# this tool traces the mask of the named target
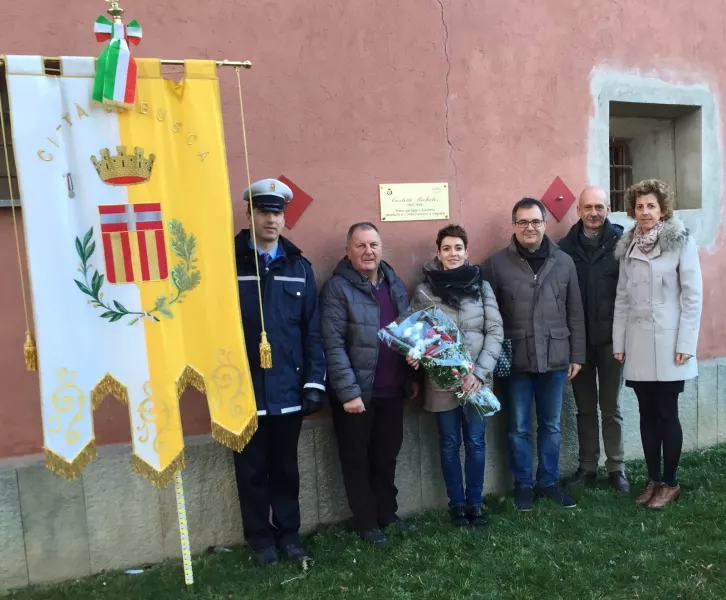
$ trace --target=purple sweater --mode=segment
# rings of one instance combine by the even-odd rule
[[[405,394],[404,386],[406,364],[404,357],[390,349],[387,345],[379,341],[379,349],[373,384],[372,398],[400,398]],[[385,279],[381,279],[379,287],[371,286],[372,293],[379,306],[381,328],[389,324],[399,316],[397,308],[391,296],[389,285]]]

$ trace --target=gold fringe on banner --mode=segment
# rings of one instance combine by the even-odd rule
[[[253,417],[241,433],[237,434],[232,432],[215,422],[212,422],[211,427],[212,436],[220,443],[236,451],[241,452],[248,443],[254,434],[257,428],[257,416],[255,413]]]
[[[38,371],[38,358],[37,349],[30,330],[26,330],[26,339],[24,345],[24,355],[26,367],[26,370],[31,371]]]
[[[185,463],[184,451],[182,450],[169,464],[164,470],[158,471],[142,459],[135,454],[132,457],[132,467],[134,471],[149,481],[155,486],[161,488],[167,487],[174,479],[178,473],[184,469]]]
[[[46,447],[44,448],[45,464],[48,469],[66,479],[71,480],[75,480],[97,455],[97,450],[95,440],[91,440],[71,463]]]
[[[124,404],[128,405],[129,400],[128,389],[108,372],[91,391],[91,401],[93,410],[97,409],[108,395],[112,395]]]
[[[180,400],[182,395],[188,386],[192,386],[201,393],[207,395],[207,390],[206,383],[202,374],[189,365],[186,365],[184,369],[176,381],[177,400]]]

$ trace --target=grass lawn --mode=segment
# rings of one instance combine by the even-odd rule
[[[343,599],[544,599],[726,599],[726,446],[691,454],[683,457],[680,474],[684,497],[662,513],[643,509],[604,486],[578,492],[578,509],[566,510],[542,502],[528,515],[517,514],[510,499],[488,501],[491,518],[489,533],[454,530],[444,512],[427,513],[415,518],[419,531],[405,539],[393,533],[389,548],[369,548],[343,527],[324,528],[304,541],[317,560],[306,573],[291,563],[262,569],[255,566],[248,551],[236,548],[233,553],[199,557],[194,560],[195,586],[185,590],[181,561],[162,564],[140,575],[104,574],[71,584],[22,590],[9,595],[14,600],[80,600],[89,599],[180,600],[190,598],[202,600]],[[628,470],[639,492],[646,478],[643,463],[634,461]]]

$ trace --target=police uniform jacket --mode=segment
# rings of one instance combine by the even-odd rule
[[[279,415],[300,411],[303,388],[310,388],[325,391],[325,360],[323,351],[317,289],[311,265],[298,248],[283,236],[279,238],[278,255],[268,267],[262,257],[250,246],[250,230],[243,230],[235,237],[235,248],[240,301],[246,346],[259,415]],[[272,348],[272,369],[261,369],[259,348],[261,329],[255,260],[259,261],[260,283],[267,336]]]

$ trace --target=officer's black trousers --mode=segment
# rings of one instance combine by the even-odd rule
[[[258,417],[258,428],[251,440],[241,453],[234,453],[235,471],[242,515],[245,540],[254,551],[277,545],[281,547],[290,543],[299,543],[300,513],[298,497],[299,493],[298,443],[302,422],[301,412],[283,415]]]
[[[403,399],[378,399],[374,398],[363,413],[351,414],[345,412],[341,403],[336,400],[331,402],[346,494],[353,515],[355,527],[360,533],[380,526],[385,527],[394,521],[397,508],[397,490],[395,483],[396,460],[403,442]]]

